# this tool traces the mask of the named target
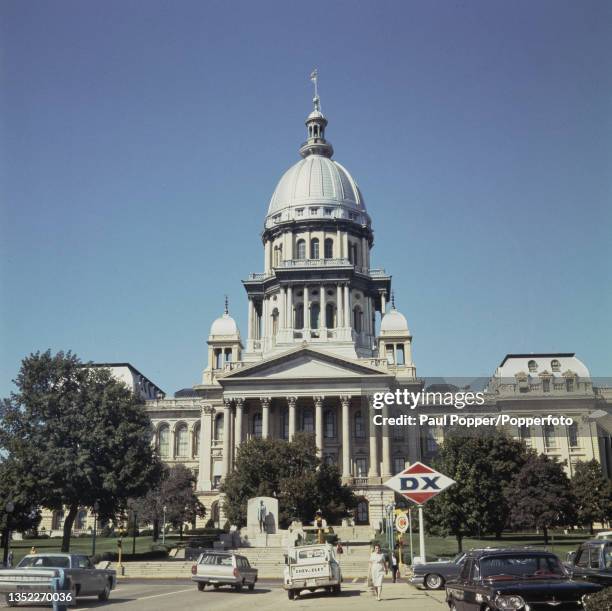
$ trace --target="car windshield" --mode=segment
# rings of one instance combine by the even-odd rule
[[[64,556],[39,556],[33,555],[31,556],[27,556],[22,559],[18,565],[19,568],[26,568],[30,567],[37,568],[70,568],[70,561],[68,557]]]
[[[547,555],[521,554],[516,555],[492,556],[482,558],[480,562],[480,574],[483,579],[500,580],[522,578],[520,579],[531,578],[535,579],[542,578],[564,578],[566,574],[562,566],[556,557]]]

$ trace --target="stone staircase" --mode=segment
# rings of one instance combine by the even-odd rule
[[[193,561],[175,560],[168,561],[132,562],[125,562],[123,578],[190,578]],[[234,551],[248,558],[251,565],[258,569],[260,579],[282,579],[284,564],[284,548],[260,547],[262,548],[240,548]],[[344,577],[348,579],[365,577],[367,573],[367,567],[369,552],[368,546],[354,546],[350,545],[347,551],[341,555],[339,559]],[[114,564],[109,568],[116,568]]]

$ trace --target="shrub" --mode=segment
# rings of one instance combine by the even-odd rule
[[[600,611],[612,609],[612,587],[607,587],[599,592],[587,597],[585,603],[585,611]]]

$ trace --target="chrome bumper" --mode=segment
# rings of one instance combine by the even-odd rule
[[[413,585],[418,586],[423,586],[425,577],[424,575],[416,575],[412,574],[408,579],[408,582]]]

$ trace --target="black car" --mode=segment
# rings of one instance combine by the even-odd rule
[[[587,541],[582,544],[578,547],[577,551],[572,553],[566,566],[569,572],[574,578],[587,580],[607,586],[612,586],[612,540],[595,539]]]
[[[446,599],[451,611],[583,611],[583,598],[600,590],[603,586],[585,581],[573,581],[555,554],[536,550],[515,548],[499,550],[479,550],[468,553],[458,578],[446,584]]]

